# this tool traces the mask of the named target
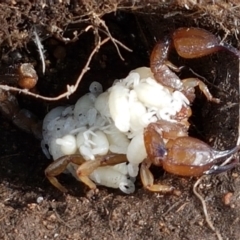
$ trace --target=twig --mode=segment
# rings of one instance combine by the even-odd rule
[[[100,48],[103,45],[110,40],[110,37],[108,37],[98,43],[89,56],[89,57],[77,80],[75,84],[76,85],[67,85],[67,90],[65,93],[61,94],[56,97],[47,97],[37,94],[30,92],[26,89],[21,89],[16,87],[12,87],[7,85],[0,85],[0,89],[2,89],[8,91],[12,91],[25,94],[37,98],[50,101],[55,101],[64,98],[64,97],[69,98],[70,95],[74,93],[77,89],[81,80],[85,74],[90,69],[89,66],[94,55]]]
[[[50,203],[50,205],[53,210],[53,211],[59,222],[64,224],[65,226],[71,230],[74,229],[67,223],[69,222],[64,221],[59,215],[55,207]]]
[[[207,223],[210,228],[217,236],[218,240],[223,240],[221,235],[219,231],[213,226],[213,223],[212,223],[208,214],[206,205],[205,201],[201,195],[197,192],[197,188],[200,183],[204,178],[205,177],[203,174],[203,176],[199,178],[196,182],[193,187],[193,191],[196,196],[201,202],[203,207],[203,211],[205,216],[205,219]]]
[[[171,209],[174,209],[178,204],[179,206],[179,203],[183,200],[180,200],[176,202],[169,208],[161,215],[162,217],[166,215],[171,211],[173,210]]]
[[[178,212],[183,210],[186,205],[190,203],[188,202],[186,202],[182,204],[176,211],[177,214]]]

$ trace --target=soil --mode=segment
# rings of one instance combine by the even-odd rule
[[[197,178],[183,178],[169,174],[158,168],[152,168],[156,181],[172,185],[178,190],[175,195],[171,194],[166,195],[149,192],[142,187],[141,181],[137,178],[135,194],[125,195],[118,190],[99,187],[98,195],[90,196],[87,187],[70,176],[62,174],[59,178],[62,184],[70,190],[67,194],[63,194],[53,187],[44,176],[44,169],[51,163],[42,152],[40,142],[31,135],[18,129],[1,114],[0,137],[1,146],[0,151],[0,239],[10,240],[15,239],[160,239],[169,240],[184,239],[217,239],[216,233],[206,223],[202,205],[200,201],[193,192],[193,186]],[[230,53],[222,52],[208,58],[192,62],[191,68],[205,77],[211,82],[210,87],[211,92],[222,100],[221,104],[217,106],[208,102],[199,94],[193,106],[193,113],[191,135],[199,137],[221,150],[232,147],[237,143],[239,122],[238,83],[239,65],[238,58]],[[139,23],[143,26],[141,16],[136,20],[134,15],[121,13],[117,15],[110,15],[105,19],[114,37],[133,49],[133,53],[120,49],[126,61],[120,59],[113,44],[109,43],[101,48],[90,67],[90,71],[85,75],[78,92],[68,100],[53,102],[44,102],[22,95],[18,97],[20,107],[29,109],[42,119],[48,110],[61,104],[72,104],[85,92],[92,81],[100,81],[106,89],[115,79],[125,77],[129,71],[135,68],[149,64],[149,53],[154,43],[147,40],[154,39],[151,33],[151,26],[147,28],[149,34],[143,42],[142,34],[146,36],[146,29],[139,27]],[[214,226],[220,233],[223,239],[235,240],[240,239],[240,167],[238,166],[232,170],[218,175],[205,176],[197,189],[204,199],[207,206],[208,214]],[[41,66],[36,50],[31,54],[21,49],[21,54],[39,60],[37,67],[40,79],[37,88],[40,93],[51,96],[56,95],[65,90],[66,83],[74,83],[94,44],[94,37],[89,33],[81,37],[79,41],[68,45],[63,44],[52,38],[46,39],[43,43],[46,50],[47,58],[51,63],[47,70],[46,75],[41,75]],[[163,25],[164,33],[180,26],[181,21],[177,20],[168,24]],[[66,53],[66,57],[56,58],[53,52],[60,46]],[[177,58],[178,65],[189,63]],[[190,75],[183,72],[180,78]],[[218,88],[212,87],[212,83],[217,84]],[[173,52],[173,61],[177,60]],[[29,48],[35,48],[30,43]]]

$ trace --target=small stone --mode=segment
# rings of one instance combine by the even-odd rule
[[[173,192],[174,195],[178,197],[180,197],[182,193],[180,190],[174,189]]]
[[[226,193],[223,197],[223,203],[226,205],[230,205],[233,194],[232,192],[230,192]]]
[[[44,199],[43,198],[42,196],[41,196],[37,198],[36,201],[38,204],[42,203]]]
[[[27,205],[29,209],[34,210],[32,209],[36,209],[34,208],[38,205],[35,203],[31,203]]]
[[[232,173],[232,177],[235,178],[236,178],[240,175],[237,173]]]

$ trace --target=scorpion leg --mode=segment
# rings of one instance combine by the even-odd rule
[[[183,89],[186,93],[186,96],[190,95],[194,92],[192,92],[195,87],[198,86],[200,90],[201,90],[208,100],[213,102],[218,103],[220,102],[220,99],[216,98],[213,97],[205,83],[204,83],[200,80],[197,78],[189,78],[182,80],[183,85]]]
[[[91,189],[96,189],[96,186],[94,182],[89,178],[89,176],[93,171],[99,167],[115,165],[120,163],[127,162],[127,160],[126,155],[122,154],[111,154],[104,156],[98,156],[95,160],[91,160],[87,161],[79,154],[75,154],[73,155],[69,155],[61,157],[48,166],[46,170],[45,169],[45,174],[49,181],[57,188],[61,191],[63,192],[67,192],[66,188],[60,184],[56,177],[57,176],[63,172],[67,167],[69,163],[74,163],[72,164],[80,165],[76,171],[78,178],[84,183]]]
[[[87,161],[80,166],[78,168],[76,172],[79,179],[89,187],[89,188],[93,190],[96,189],[96,185],[89,177],[90,174],[99,167],[110,166],[115,165],[121,163],[127,162],[127,159],[125,154],[111,154],[104,156],[100,156],[96,157],[96,159],[92,161]]]
[[[174,188],[171,186],[166,185],[162,184],[154,184],[154,179],[153,175],[149,169],[151,165],[151,161],[146,159],[144,162],[142,162],[140,169],[140,174],[141,180],[143,184],[144,187],[150,191],[157,192],[161,192],[165,193],[173,191]]]
[[[82,164],[87,161],[81,156],[82,155],[76,154],[74,155],[69,155],[61,157],[56,160],[49,165],[45,170],[45,174],[48,179],[52,184],[53,185],[61,191],[63,192],[67,192],[67,190],[64,186],[60,184],[56,177],[57,176],[63,172],[67,167],[69,163],[73,163],[78,165]]]
[[[180,73],[178,72],[182,72],[181,71],[184,67],[185,66],[181,66],[179,67],[175,65],[171,62],[168,60],[167,60],[163,63],[166,65],[172,70],[175,72]]]

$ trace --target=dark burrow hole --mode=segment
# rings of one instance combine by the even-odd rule
[[[221,99],[221,104],[209,103],[200,91],[196,90],[196,99],[192,105],[193,114],[190,120],[191,125],[189,135],[202,139],[217,148],[225,149],[233,147],[236,143],[238,136],[238,111],[239,107],[238,102],[239,97],[238,92],[238,58],[232,54],[225,51],[219,52],[203,58],[191,60],[182,59],[173,51],[169,58],[176,66],[187,66],[178,74],[181,79],[195,76],[189,69],[197,73],[208,86],[213,96]],[[19,103],[21,107],[26,108],[33,112],[41,119],[51,108],[61,105],[74,104],[80,96],[86,93],[91,82],[98,81],[102,84],[105,90],[110,86],[114,80],[126,77],[130,70],[143,66],[149,66],[149,56],[157,38],[163,37],[180,25],[177,19],[175,25],[170,23],[168,28],[166,23],[162,29],[161,24],[147,27],[143,23],[146,19],[146,15],[136,15],[129,13],[118,12],[115,14],[110,14],[104,17],[104,19],[113,37],[117,39],[130,48],[134,52],[129,52],[119,47],[121,53],[125,60],[123,62],[117,53],[115,46],[110,42],[103,46],[94,57],[89,70],[85,75],[77,92],[72,95],[69,100],[64,99],[54,102],[49,102],[43,101],[22,95],[18,96]],[[23,49],[19,50],[24,57],[20,59],[9,58],[7,62],[2,62],[2,65],[6,72],[1,73],[6,75],[9,69],[7,66],[12,66],[20,62],[24,59],[35,61],[37,70],[39,75],[39,82],[37,86],[37,91],[43,95],[50,96],[55,96],[65,91],[67,84],[74,84],[90,53],[94,46],[94,36],[91,32],[81,35],[79,41],[65,45],[53,38],[46,38],[43,42],[46,52],[46,57],[50,62],[45,75],[41,73],[41,63],[34,44],[31,41],[27,47],[33,51],[29,52]],[[54,56],[54,51],[58,46],[63,47],[66,55],[63,59],[59,59]],[[103,33],[100,33],[101,37],[105,37]],[[78,28],[77,24],[74,28]]]

